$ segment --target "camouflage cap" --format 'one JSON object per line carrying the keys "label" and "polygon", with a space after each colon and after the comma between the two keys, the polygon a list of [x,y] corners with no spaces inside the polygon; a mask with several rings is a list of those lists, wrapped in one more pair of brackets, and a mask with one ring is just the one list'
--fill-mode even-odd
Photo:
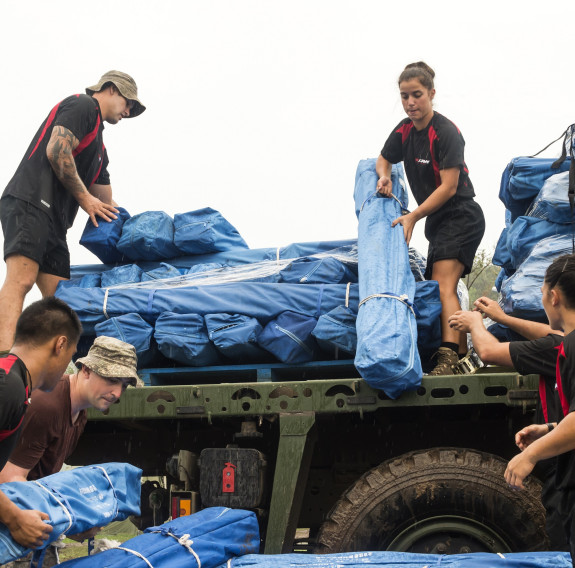
{"label": "camouflage cap", "polygon": [[137,386],[139,381],[137,373],[137,357],[135,348],[130,344],[114,338],[105,336],[99,336],[95,340],[87,355],[85,357],[77,359],[76,363],[84,365],[99,375],[108,378],[130,378],[129,383],[133,386]]}
{"label": "camouflage cap", "polygon": [[102,76],[97,84],[85,89],[86,93],[91,96],[96,92],[99,92],[106,83],[110,82],[115,85],[123,97],[135,103],[127,118],[132,118],[141,114],[147,109],[138,98],[137,93],[137,86],[135,80],[129,75],[120,71],[112,70],[106,73]]}

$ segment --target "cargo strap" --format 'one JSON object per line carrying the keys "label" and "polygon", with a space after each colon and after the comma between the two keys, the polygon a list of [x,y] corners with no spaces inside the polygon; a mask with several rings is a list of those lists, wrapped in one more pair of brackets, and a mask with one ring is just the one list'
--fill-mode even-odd
{"label": "cargo strap", "polygon": [[44,485],[37,481],[32,481],[42,489],[48,493],[58,504],[62,509],[68,518],[69,524],[67,528],[62,532],[65,533],[72,528],[73,520],[71,513],[72,509],[63,496],[59,495],[65,503],[66,501],[66,505],[58,499],[54,490],[50,490],[44,486]]}
{"label": "cargo strap", "polygon": [[473,374],[479,369],[485,366],[485,365],[476,352],[474,348],[471,348],[465,357],[460,360],[456,364],[452,365],[452,371],[457,375],[462,375]]}
{"label": "cargo strap", "polygon": [[378,196],[378,195],[382,197],[390,197],[396,200],[399,205],[401,210],[402,215],[410,214],[409,213],[409,211],[396,195],[393,194],[393,193],[389,196],[384,196],[377,191],[375,191],[375,192],[367,197],[362,204],[360,208],[360,212],[362,211],[365,205],[368,201],[374,197]]}
{"label": "cargo strap", "polygon": [[399,301],[408,307],[415,317],[419,317],[419,313],[413,303],[409,301],[407,293],[400,296],[387,292],[383,293],[373,294],[363,299],[358,305],[358,309],[364,304],[368,301],[375,298],[390,298],[395,299]]}

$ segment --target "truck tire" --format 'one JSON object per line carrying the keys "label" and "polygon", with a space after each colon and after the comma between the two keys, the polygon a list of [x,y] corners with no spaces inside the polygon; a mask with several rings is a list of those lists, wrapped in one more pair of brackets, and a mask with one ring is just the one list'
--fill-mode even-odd
{"label": "truck tire", "polygon": [[317,536],[316,553],[326,553],[377,550],[448,554],[475,552],[505,552],[545,550],[547,545],[545,529],[545,512],[540,500],[541,487],[539,481],[531,477],[526,480],[526,490],[513,490],[506,484],[503,476],[507,462],[496,456],[474,450],[450,448],[435,448],[429,450],[412,452],[387,461],[367,472],[350,487],[330,511]]}

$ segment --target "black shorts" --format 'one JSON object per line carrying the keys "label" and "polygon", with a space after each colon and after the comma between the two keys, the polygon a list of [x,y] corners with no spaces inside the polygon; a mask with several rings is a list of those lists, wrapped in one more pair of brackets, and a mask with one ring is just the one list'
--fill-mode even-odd
{"label": "black shorts", "polygon": [[22,255],[38,263],[40,272],[64,278],[70,278],[70,257],[66,241],[66,231],[56,227],[51,217],[43,211],[31,204],[25,201],[12,196],[4,196],[0,201],[0,219],[4,236],[4,259],[15,254]]}
{"label": "black shorts", "polygon": [[460,198],[456,196],[448,201],[441,209],[428,217],[425,226],[425,235],[429,243],[425,278],[430,280],[434,262],[449,259],[458,259],[464,266],[463,276],[469,274],[472,268],[476,252],[484,235],[485,227],[485,220],[480,206],[471,198]]}

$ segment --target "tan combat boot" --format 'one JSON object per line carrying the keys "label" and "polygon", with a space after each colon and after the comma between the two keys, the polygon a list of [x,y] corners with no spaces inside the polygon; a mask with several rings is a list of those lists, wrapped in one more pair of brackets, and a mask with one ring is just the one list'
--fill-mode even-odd
{"label": "tan combat boot", "polygon": [[436,354],[437,358],[437,363],[433,370],[428,374],[429,376],[450,375],[455,374],[451,367],[457,364],[459,360],[458,354],[448,347],[439,347],[439,348]]}

